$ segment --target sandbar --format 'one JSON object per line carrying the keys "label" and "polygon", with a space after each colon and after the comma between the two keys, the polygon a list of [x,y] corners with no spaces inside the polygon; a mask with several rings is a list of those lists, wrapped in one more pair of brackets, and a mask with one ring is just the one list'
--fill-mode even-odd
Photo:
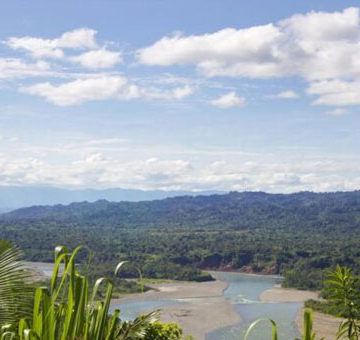
{"label": "sandbar", "polygon": [[[260,300],[267,302],[304,302],[308,299],[319,299],[317,292],[307,291],[303,290],[299,290],[288,288],[283,288],[278,285],[263,292],[260,296]],[[334,317],[333,316],[317,312],[313,312],[313,329],[319,339],[323,338],[326,340],[335,340],[336,338],[335,334],[342,319]],[[302,333],[303,327],[303,315],[304,309],[300,308],[296,316],[295,323],[297,328],[300,333]]]}
{"label": "sandbar", "polygon": [[[313,312],[313,329],[318,339],[324,338],[326,340],[336,340],[336,333],[338,329],[339,325],[343,320],[339,318],[329,315],[317,312]],[[303,307],[298,311],[295,322],[299,331],[302,333],[303,325]],[[345,339],[344,337],[340,339]]]}
{"label": "sandbar", "polygon": [[260,296],[260,300],[264,302],[304,302],[309,299],[318,299],[318,292],[309,291],[303,290],[299,290],[291,288],[283,288],[279,285],[275,285],[274,287],[269,289],[262,292]]}
{"label": "sandbar", "polygon": [[181,326],[185,335],[190,334],[197,340],[205,340],[205,334],[220,328],[236,324],[240,322],[240,316],[234,309],[230,300],[223,296],[223,292],[227,287],[227,283],[223,281],[218,280],[214,281],[201,283],[195,282],[181,282],[175,281],[168,283],[160,283],[147,285],[154,289],[141,294],[132,294],[119,299],[115,299],[111,302],[115,304],[124,302],[163,299],[177,299],[177,304],[162,307],[161,320],[165,322],[175,322]]}

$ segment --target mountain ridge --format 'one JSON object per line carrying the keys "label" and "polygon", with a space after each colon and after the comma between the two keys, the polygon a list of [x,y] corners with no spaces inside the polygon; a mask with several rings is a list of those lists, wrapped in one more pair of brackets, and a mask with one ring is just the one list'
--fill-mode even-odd
{"label": "mountain ridge", "polygon": [[270,194],[262,192],[232,192],[222,195],[185,196],[140,202],[110,202],[103,199],[93,203],[84,202],[53,206],[40,206],[20,209],[0,216],[0,235],[24,250],[27,260],[52,261],[54,246],[64,244],[72,249],[82,243],[93,250],[98,268],[102,272],[118,263],[119,259],[129,261],[142,269],[146,277],[194,280],[201,279],[201,269],[228,269],[260,273],[264,272],[285,275],[285,285],[305,289],[320,289],[324,270],[333,268],[338,264],[359,271],[360,265],[360,191],[324,193],[303,192],[291,194]]}
{"label": "mountain ridge", "polygon": [[86,201],[93,202],[102,199],[106,199],[110,201],[130,201],[135,202],[149,200],[160,199],[182,195],[193,195],[202,194],[207,195],[217,193],[224,193],[221,191],[203,191],[199,192],[183,191],[175,191],[149,190],[113,188],[109,189],[69,189],[46,186],[0,186],[0,213],[6,212],[25,207],[43,205],[70,204],[74,202],[81,202]]}
{"label": "mountain ridge", "polygon": [[321,225],[336,223],[333,221],[343,220],[348,224],[358,225],[360,220],[360,191],[346,192],[319,193],[307,192],[302,192],[291,194],[271,194],[263,192],[231,192],[227,194],[170,197],[160,200],[133,202],[113,202],[105,200],[98,200],[94,202],[78,202],[67,205],[35,206],[18,209],[0,216],[2,220],[32,220],[74,222],[88,224],[97,223],[108,225],[145,226],[145,225],[163,227],[171,224],[187,227],[191,225],[201,227],[216,225],[220,224],[230,228],[248,225],[263,226],[276,221],[276,224],[292,225],[298,223],[304,226],[312,224]]}

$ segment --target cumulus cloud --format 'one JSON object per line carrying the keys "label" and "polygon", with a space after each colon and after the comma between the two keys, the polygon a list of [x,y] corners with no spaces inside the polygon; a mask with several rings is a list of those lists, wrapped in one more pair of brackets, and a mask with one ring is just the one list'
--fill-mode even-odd
{"label": "cumulus cloud", "polygon": [[216,99],[210,101],[210,104],[219,108],[224,109],[228,109],[236,107],[242,107],[244,106],[246,101],[244,97],[237,96],[235,92],[233,91],[223,95]]}
{"label": "cumulus cloud", "polygon": [[53,39],[47,39],[27,36],[23,37],[12,37],[7,40],[6,44],[13,49],[19,50],[24,50],[30,53],[33,57],[38,58],[48,57],[55,58],[64,58],[64,53],[63,49],[67,48],[70,49],[93,49],[97,47],[95,36],[97,32],[96,30],[85,28],[81,28],[63,33],[60,37]]}
{"label": "cumulus cloud", "polygon": [[337,106],[352,105],[356,105],[360,104],[360,80],[351,81],[333,80],[325,80],[311,83],[307,90],[307,94],[316,95],[319,97],[313,102],[316,105],[330,105]]}
{"label": "cumulus cloud", "polygon": [[296,153],[290,156],[266,153],[241,153],[234,149],[181,149],[163,145],[160,149],[149,146],[144,147],[125,140],[119,136],[97,139],[80,136],[49,145],[40,144],[36,145],[20,140],[7,145],[7,152],[0,153],[0,184],[17,185],[32,184],[36,185],[75,186],[105,188],[116,187],[146,189],[181,190],[242,190],[277,192],[293,192],[306,190],[319,191],[354,190],[359,188],[360,184],[359,168],[360,158],[357,154],[335,155],[331,157],[297,156]]}
{"label": "cumulus cloud", "polygon": [[305,14],[298,14],[276,23],[240,29],[226,28],[216,32],[191,36],[177,35],[163,37],[152,45],[138,50],[137,59],[141,64],[167,66],[178,64],[193,64],[204,74],[209,77],[218,76],[261,78],[289,76],[298,76],[312,80],[326,79],[337,77],[350,77],[359,75],[360,45],[359,8],[348,8],[340,12],[327,13],[323,12],[312,12]]}
{"label": "cumulus cloud", "polygon": [[136,85],[129,84],[128,80],[124,77],[116,76],[101,76],[85,79],[80,79],[56,86],[48,82],[36,84],[28,87],[21,88],[21,91],[32,95],[36,95],[44,97],[51,103],[61,106],[66,106],[79,104],[93,100],[118,99],[122,99],[126,100],[139,97],[138,89]]}
{"label": "cumulus cloud", "polygon": [[[13,154],[0,154],[0,184],[23,184],[65,186],[116,187],[146,189],[181,190],[242,190],[277,192],[293,192],[303,190],[321,191],[348,190],[358,189],[360,182],[358,174],[359,158],[355,156],[351,161],[345,162],[341,159],[286,159],[264,162],[265,155],[260,155],[251,161],[234,159],[213,161],[205,160],[198,161],[182,153],[182,158],[151,157],[139,156],[134,159],[123,160],[112,156],[105,145],[94,152],[90,149],[84,149],[79,144],[57,151],[57,156],[51,160],[44,155],[40,157],[29,156],[15,159]],[[66,154],[66,161],[58,162],[59,156]],[[50,148],[47,153],[54,153]]]}
{"label": "cumulus cloud", "polygon": [[[272,64],[264,61],[270,57],[267,51],[278,37],[279,33],[273,25],[266,25],[240,30],[229,28],[210,34],[206,34],[201,36],[192,36],[186,37],[179,35],[163,38],[150,47],[140,49],[137,54],[139,62],[149,65],[156,65],[167,66],[175,64],[196,64],[207,76],[224,75],[229,75],[234,72],[233,76],[241,75],[245,75],[249,72],[253,72],[259,75],[268,73],[270,68],[273,68]],[[235,68],[240,68],[240,62],[244,70],[236,72]],[[258,63],[263,59],[264,63]]]}
{"label": "cumulus cloud", "polygon": [[47,62],[39,61],[35,63],[28,63],[16,58],[0,58],[0,79],[14,78],[19,77],[31,77],[48,75],[50,71],[50,66]]}
{"label": "cumulus cloud", "polygon": [[151,100],[180,100],[191,95],[194,91],[190,86],[176,87],[170,90],[158,88],[151,88],[141,87],[132,83],[125,77],[121,76],[99,75],[95,75],[88,77],[79,79],[58,85],[55,85],[48,82],[44,82],[29,86],[20,88],[20,92],[43,97],[48,101],[56,105],[63,106],[68,106],[80,104],[90,101],[99,100],[115,99],[120,100],[129,100],[139,98]]}
{"label": "cumulus cloud", "polygon": [[[175,34],[162,37],[152,45],[136,50],[135,57],[139,63],[152,66],[194,65],[199,72],[207,77],[225,76],[230,77],[265,78],[297,77],[305,79],[308,84],[306,93],[314,98],[312,102],[316,105],[328,105],[335,106],[358,105],[360,96],[360,29],[359,8],[351,7],[337,12],[311,12],[304,14],[297,14],[277,22],[238,29],[234,28],[225,28],[215,32],[196,35]],[[113,95],[111,89],[103,89],[91,96],[87,94],[77,100],[63,99],[63,93],[74,86],[83,89],[81,93],[88,92],[85,88],[97,88],[95,83],[100,84],[101,75],[96,76],[83,74],[83,78],[93,79],[87,82],[64,67],[64,62],[69,62],[94,71],[113,67],[122,62],[122,53],[101,47],[96,40],[97,31],[89,28],[78,28],[51,39],[27,36],[21,37],[12,37],[3,42],[12,49],[25,51],[40,61],[31,63],[17,58],[0,58],[0,78],[23,77],[31,77],[50,74],[50,65],[40,59],[53,57],[52,64],[55,70],[61,68],[62,77],[72,77],[76,81],[65,84],[56,85],[49,83],[36,84],[23,90],[31,94],[41,95],[57,105],[73,105],[67,103],[81,103],[88,100],[97,100],[111,98],[128,98],[127,94]],[[171,88],[165,88],[158,84],[153,87],[148,85],[142,86],[140,82],[131,86],[131,98],[140,97],[151,100],[180,100],[193,94],[197,84],[192,83],[172,84],[172,77],[158,79],[158,83],[167,81]],[[210,102],[221,108],[238,107],[244,105],[245,99],[229,93]],[[292,90],[286,90],[267,98],[294,99],[300,96]],[[204,86],[205,82],[215,81],[202,79],[197,85]],[[109,74],[108,78],[118,77]]]}
{"label": "cumulus cloud", "polygon": [[[347,105],[358,105],[360,96],[359,86],[360,80],[360,41],[359,8],[350,7],[338,12],[318,12],[312,11],[305,14],[297,14],[278,22],[238,29],[232,28],[225,28],[216,32],[199,35],[187,35],[177,34],[163,37],[152,45],[138,50],[136,56],[139,63],[155,66],[193,65],[203,74],[208,77],[224,76],[231,77],[264,78],[287,77],[299,77],[305,79],[309,84],[308,94],[318,95],[313,104],[342,106]],[[270,97],[288,99],[299,96],[294,92],[289,90]]]}
{"label": "cumulus cloud", "polygon": [[69,60],[75,63],[77,63],[84,67],[89,68],[110,68],[122,62],[122,57],[120,52],[116,52],[103,49],[95,50],[89,51],[74,57],[70,57]]}

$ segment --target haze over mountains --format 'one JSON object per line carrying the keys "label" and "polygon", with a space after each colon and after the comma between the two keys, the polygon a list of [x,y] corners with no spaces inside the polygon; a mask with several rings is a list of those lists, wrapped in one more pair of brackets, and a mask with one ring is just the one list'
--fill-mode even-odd
{"label": "haze over mountains", "polygon": [[124,201],[134,202],[168,198],[169,197],[189,195],[207,195],[223,192],[207,191],[200,192],[180,191],[162,191],[160,190],[148,191],[133,189],[119,189],[121,188],[99,190],[93,189],[67,189],[52,187],[45,187],[8,186],[0,186],[0,213],[6,212],[20,208],[38,205],[45,205],[68,204],[75,202],[81,202],[85,201],[92,202],[103,199],[115,202]]}

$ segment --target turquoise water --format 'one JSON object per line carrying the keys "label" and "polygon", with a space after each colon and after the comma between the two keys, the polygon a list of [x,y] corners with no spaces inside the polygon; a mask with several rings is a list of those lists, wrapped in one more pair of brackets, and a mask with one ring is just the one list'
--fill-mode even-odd
{"label": "turquoise water", "polygon": [[[206,340],[238,340],[242,339],[245,332],[249,325],[255,320],[262,318],[271,318],[277,322],[279,333],[279,340],[291,340],[300,335],[296,330],[294,322],[297,311],[303,305],[300,303],[265,303],[260,301],[259,297],[262,292],[273,287],[280,279],[274,276],[259,276],[236,273],[218,272],[212,272],[213,277],[229,282],[228,288],[223,292],[224,296],[230,300],[234,307],[241,317],[241,322],[236,325],[219,329],[206,335]],[[112,309],[119,308],[123,319],[129,320],[144,312],[149,311],[182,302],[181,300],[171,299],[146,300],[144,296],[144,300],[140,301],[122,303],[118,305],[112,305]],[[254,329],[249,338],[253,340],[267,340],[271,338],[271,327],[269,322],[260,324]]]}
{"label": "turquoise water", "polygon": [[146,300],[138,301],[126,302],[119,304],[112,304],[110,307],[110,312],[116,309],[120,309],[121,314],[120,315],[122,320],[131,320],[138,316],[139,314],[155,310],[169,305],[173,305],[179,302],[175,300],[171,299],[159,299],[155,300]]}
{"label": "turquoise water", "polygon": [[[224,292],[224,296],[230,299],[235,309],[241,315],[241,322],[237,325],[223,328],[210,333],[206,336],[206,340],[224,340],[241,339],[249,325],[254,321],[260,318],[271,318],[278,324],[279,340],[290,340],[299,335],[295,327],[294,321],[297,311],[303,305],[300,303],[265,303],[260,301],[259,297],[262,292],[272,287],[279,282],[279,278],[268,276],[260,276],[232,273],[217,272],[212,274],[219,279],[229,282],[229,286]],[[249,338],[255,340],[267,340],[271,338],[271,328],[270,323],[266,322],[260,324],[254,329]]]}
{"label": "turquoise water", "polygon": [[[272,276],[263,276],[249,275],[237,273],[219,272],[210,273],[217,278],[228,282],[228,286],[223,295],[230,300],[234,307],[241,317],[241,322],[236,325],[219,329],[206,335],[206,340],[239,340],[243,338],[244,333],[249,325],[255,320],[262,318],[271,318],[277,322],[279,333],[279,340],[292,340],[299,335],[295,327],[294,322],[297,311],[302,305],[302,303],[265,303],[260,301],[259,297],[262,292],[272,287],[279,282],[279,278]],[[127,320],[133,319],[139,314],[182,302],[177,299],[147,299],[146,294],[143,300],[111,305],[111,310],[120,309],[122,319]],[[271,338],[271,327],[269,323],[264,323],[257,326],[249,338],[251,340],[267,340]],[[43,263],[28,263],[28,266],[43,272],[44,276],[50,276],[53,268],[53,264]]]}

